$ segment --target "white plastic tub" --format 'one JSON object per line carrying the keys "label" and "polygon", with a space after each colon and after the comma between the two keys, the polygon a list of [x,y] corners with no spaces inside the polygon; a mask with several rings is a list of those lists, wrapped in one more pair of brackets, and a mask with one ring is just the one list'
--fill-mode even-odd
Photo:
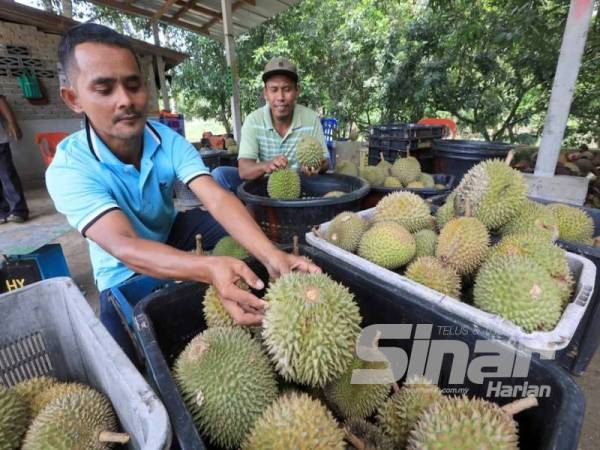
{"label": "white plastic tub", "polygon": [[171,428],[165,408],[153,391],[96,317],[79,290],[69,277],[48,279],[5,294],[0,295],[0,384],[9,387],[19,382],[36,376],[51,375],[63,381],[77,381],[90,385],[107,396],[110,400],[124,431],[130,435],[129,449],[160,450],[171,448]]}
{"label": "white plastic tub", "polygon": [[[445,295],[387,269],[381,267],[355,254],[345,251],[310,232],[306,234],[306,242],[311,245],[370,274],[374,277],[393,284],[407,293],[426,301],[438,304],[443,308],[464,318],[485,330],[495,337],[507,340],[512,346],[535,352],[539,352],[549,356],[555,352],[566,348],[573,337],[592,297],[596,275],[596,267],[591,261],[582,256],[567,252],[569,266],[576,281],[576,289],[571,301],[565,309],[561,318],[552,331],[528,333],[512,322]],[[358,213],[369,221],[373,215],[375,207]],[[319,226],[319,235],[325,235],[330,221]]]}

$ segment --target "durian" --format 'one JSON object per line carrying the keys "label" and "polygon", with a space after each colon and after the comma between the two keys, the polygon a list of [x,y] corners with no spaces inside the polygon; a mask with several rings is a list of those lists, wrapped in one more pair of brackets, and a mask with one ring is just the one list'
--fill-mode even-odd
{"label": "durian", "polygon": [[0,385],[0,450],[16,450],[20,448],[21,440],[27,429],[29,422],[30,412],[26,400],[22,398],[15,392]]}
{"label": "durian", "polygon": [[439,259],[429,256],[424,256],[416,259],[409,265],[405,273],[406,277],[414,281],[424,285],[441,293],[456,299],[460,299],[461,281],[460,277],[452,267],[443,264]]}
{"label": "durian", "polygon": [[414,233],[422,229],[429,228],[432,223],[432,219],[429,206],[422,198],[410,192],[393,192],[382,198],[377,205],[373,219],[373,222],[394,221],[406,228],[412,233]]}
{"label": "durian", "polygon": [[232,138],[228,138],[226,139],[225,140],[225,147],[230,154],[237,154],[238,152],[238,147],[236,141]]}
{"label": "durian", "polygon": [[[208,327],[233,327],[237,326],[225,308],[215,288],[211,285],[207,289],[203,298],[203,316]],[[240,327],[250,332],[252,336],[256,336],[260,335],[261,328],[257,326],[244,326],[246,325]],[[242,281],[239,281],[235,284],[240,288],[246,291],[250,291],[250,289],[246,283]]]}
{"label": "durian", "polygon": [[593,244],[592,240],[594,231],[594,223],[591,217],[584,211],[574,207],[562,204],[551,204],[549,208],[558,222],[559,234],[559,238],[564,241],[577,242],[589,245]]}
{"label": "durian", "polygon": [[432,175],[422,172],[417,180],[418,181],[422,183],[423,183],[424,187],[430,189],[435,187],[435,181]]}
{"label": "durian", "polygon": [[[366,361],[357,356],[342,376],[324,387],[324,392],[327,404],[343,418],[366,418],[373,414],[383,403],[387,398],[394,379],[387,362],[376,362]],[[379,375],[369,375],[361,374],[362,380],[353,382],[354,371],[362,369],[378,370],[386,373]],[[376,354],[378,350],[364,347],[362,351]]]}
{"label": "durian", "polygon": [[340,160],[336,165],[335,169],[335,173],[358,177],[359,173],[358,169],[355,164],[348,160]]}
{"label": "durian", "polygon": [[59,384],[58,380],[53,377],[47,376],[42,376],[38,377],[35,377],[19,383],[12,388],[27,404],[31,412],[32,417],[35,417],[41,410],[43,406],[40,401],[35,399],[39,399],[41,394]]}
{"label": "durian", "polygon": [[212,253],[213,256],[227,256],[239,259],[243,259],[248,258],[249,254],[244,247],[241,246],[235,239],[230,236],[225,236],[218,241],[213,250]]}
{"label": "durian", "polygon": [[[344,424],[344,428],[346,435],[346,439],[349,443],[346,450],[395,450],[394,441],[375,425],[363,419],[349,419]],[[356,445],[351,444],[356,441]]]}
{"label": "durian", "polygon": [[435,215],[435,219],[436,225],[438,230],[441,230],[451,219],[455,218],[454,207],[454,201],[456,194],[453,192],[448,195],[448,196],[443,206],[439,207]]}
{"label": "durian", "polygon": [[386,177],[390,175],[390,170],[392,166],[391,162],[386,161],[383,155],[384,154],[380,152],[380,161],[377,165],[376,167],[378,167]]}
{"label": "durian", "polygon": [[331,191],[322,196],[325,198],[335,198],[340,197],[346,194],[346,192],[340,191]]}
{"label": "durian", "polygon": [[291,169],[286,168],[277,170],[271,173],[268,179],[267,189],[269,197],[277,199],[288,200],[299,199],[301,192],[301,182],[299,174]]}
{"label": "durian", "polygon": [[418,181],[414,181],[409,183],[405,186],[408,188],[415,189],[423,189],[425,186],[422,182]]}
{"label": "durian", "polygon": [[215,445],[230,449],[238,447],[254,422],[277,396],[277,383],[268,359],[260,344],[239,328],[224,328],[219,327],[207,329],[191,341],[175,362],[175,377],[190,412],[198,429]]}
{"label": "durian", "polygon": [[242,450],[273,450],[296,449],[325,450],[345,450],[344,433],[330,412],[325,408],[323,404],[304,393],[300,394],[292,392],[281,396],[258,418],[252,430],[243,443]]}
{"label": "durian", "polygon": [[421,166],[418,160],[411,156],[404,157],[406,158],[399,157],[396,159],[390,170],[390,174],[395,177],[399,179],[403,185],[407,185],[412,182],[417,180],[421,172]]}
{"label": "durian", "polygon": [[472,168],[465,175],[455,190],[455,212],[457,216],[471,215],[477,218],[490,230],[497,230],[515,218],[521,210],[526,200],[527,185],[523,175],[500,160],[485,160]]}
{"label": "durian", "polygon": [[559,234],[558,223],[551,210],[546,206],[532,201],[528,199],[525,203],[517,216],[500,229],[500,233],[504,236],[512,234],[533,233],[542,235],[546,237],[548,241],[553,242],[558,238]]}
{"label": "durian", "polygon": [[435,255],[435,253],[437,242],[437,235],[434,231],[427,229],[423,229],[414,234],[416,245],[416,257],[425,256],[431,256]]}
{"label": "durian", "polygon": [[446,185],[438,183],[437,182],[434,186],[435,189],[438,190],[446,189],[447,187]]}
{"label": "durian", "polygon": [[372,186],[382,186],[386,176],[378,167],[374,166],[368,166],[360,170],[360,176],[366,180]]}
{"label": "durian", "polygon": [[92,390],[92,388],[82,383],[68,382],[59,382],[47,389],[42,391],[31,400],[31,408],[33,413],[36,414],[40,412],[50,403],[59,398],[75,393]]}
{"label": "durian", "polygon": [[396,178],[391,176],[387,176],[384,180],[383,187],[388,188],[402,188],[402,183]]}
{"label": "durian", "polygon": [[547,331],[553,329],[560,318],[562,310],[561,295],[559,288],[549,274],[537,263],[532,259],[522,256],[497,256],[488,260],[481,268],[476,278],[473,295],[475,306],[483,310],[500,316],[515,323],[528,333],[536,331]]}
{"label": "durian", "polygon": [[22,450],[65,450],[75,449],[98,450],[107,450],[113,446],[109,442],[126,442],[105,435],[116,431],[117,421],[111,405],[105,396],[90,388],[90,389],[74,392],[58,398],[47,405],[34,420],[26,434]]}
{"label": "durian", "polygon": [[355,252],[358,247],[361,238],[369,225],[367,221],[358,214],[351,212],[342,212],[335,217],[331,222],[328,228],[325,236],[326,240],[349,252]]}
{"label": "durian", "polygon": [[316,169],[320,167],[322,159],[324,158],[324,153],[325,149],[324,144],[320,142],[312,136],[308,135],[304,135],[299,140],[296,147],[296,158],[301,167],[315,168]]}
{"label": "durian", "polygon": [[477,398],[470,399],[462,395],[462,397],[444,397],[427,409],[420,417],[416,425],[409,435],[408,446],[409,450],[475,449],[518,450],[518,426],[508,411],[493,403]]}
{"label": "durian", "polygon": [[404,448],[408,440],[409,434],[416,424],[420,416],[425,410],[443,397],[439,388],[423,377],[413,376],[406,380],[404,384],[400,390],[392,395],[384,404],[380,410],[377,417],[382,430],[391,437],[398,448]]}
{"label": "durian", "polygon": [[442,229],[438,237],[436,252],[436,256],[445,264],[454,268],[459,275],[467,275],[476,271],[486,256],[488,251],[490,239],[488,231],[484,225],[477,219],[472,217],[459,217],[448,222]]}
{"label": "durian", "polygon": [[389,269],[396,269],[408,263],[414,258],[416,251],[416,244],[415,239],[407,229],[395,222],[379,222],[371,226],[362,236],[357,251],[358,255],[382,267]]}
{"label": "durian", "polygon": [[354,353],[354,346],[360,330],[361,316],[353,295],[348,289],[325,274],[310,274],[295,272],[282,276],[270,285],[264,297],[270,303],[263,320],[263,332],[262,337],[277,371],[285,380],[311,386],[321,386],[339,377],[345,372],[352,361]]}

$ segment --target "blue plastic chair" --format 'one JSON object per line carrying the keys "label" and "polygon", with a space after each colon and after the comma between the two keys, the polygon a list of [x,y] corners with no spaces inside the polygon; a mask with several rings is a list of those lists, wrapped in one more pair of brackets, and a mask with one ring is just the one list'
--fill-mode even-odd
{"label": "blue plastic chair", "polygon": [[330,168],[333,169],[335,168],[335,159],[333,151],[333,136],[334,132],[337,127],[337,120],[334,118],[321,118],[321,123],[326,140],[326,144],[329,152]]}

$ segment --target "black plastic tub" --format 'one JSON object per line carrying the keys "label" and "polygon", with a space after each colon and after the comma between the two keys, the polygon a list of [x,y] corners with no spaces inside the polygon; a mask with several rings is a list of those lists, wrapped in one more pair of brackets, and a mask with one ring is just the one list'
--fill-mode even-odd
{"label": "black plastic tub", "polygon": [[[300,241],[304,241],[306,233],[319,224],[330,220],[338,214],[344,211],[359,211],[361,204],[361,200],[370,192],[370,186],[364,179],[347,175],[335,174],[324,174],[310,177],[301,175],[302,191],[300,200],[281,200],[269,198],[267,191],[267,177],[245,182],[238,187],[237,194],[250,210],[257,222],[265,233],[272,241],[283,244],[292,243],[295,235]],[[345,195],[338,197],[323,198],[323,195],[332,191],[344,191]]]}
{"label": "black plastic tub", "polygon": [[[156,292],[145,299],[135,307],[135,331],[141,343],[151,378],[169,413],[178,445],[183,450],[213,450],[197,431],[178,391],[170,370],[176,358],[192,338],[206,328],[199,304],[207,285],[185,282]],[[357,299],[363,319],[362,327],[377,324],[410,325],[410,332],[402,339],[382,338],[382,347],[395,347],[404,351],[409,362],[413,353],[416,358],[429,351],[423,344],[452,339],[469,348],[467,360],[471,362],[492,351],[475,350],[477,343],[486,338],[480,329],[433,304],[426,304],[404,294],[394,286],[380,280],[374,280],[365,273],[314,248],[300,245],[300,253],[309,257],[334,279],[346,285]],[[539,406],[521,413],[515,417],[519,426],[521,449],[540,450],[552,449],[573,450],[577,449],[584,413],[584,400],[582,392],[564,370],[537,358],[532,359],[528,370],[521,373],[514,372],[501,379],[489,370],[483,381],[450,381],[453,371],[451,355],[445,355],[441,364],[440,387],[448,389],[465,389],[468,396],[487,397],[488,387],[501,383],[505,387],[548,386],[551,395],[539,398]],[[265,282],[269,279],[266,270],[256,261],[248,260],[250,266]],[[510,402],[515,398],[487,398],[502,405]],[[522,362],[520,352],[515,359]]]}
{"label": "black plastic tub", "polygon": [[450,174],[455,176],[455,183],[458,184],[471,167],[484,160],[496,158],[505,159],[508,153],[514,146],[506,143],[482,141],[456,140],[436,140],[433,145],[434,165],[434,172]]}
{"label": "black plastic tub", "polygon": [[445,127],[442,125],[426,125],[401,123],[389,124],[375,125],[370,128],[370,137],[383,136],[391,136],[399,138],[412,139],[441,139],[445,134]]}
{"label": "black plastic tub", "polygon": [[432,174],[433,177],[436,184],[442,184],[446,187],[442,189],[428,188],[396,188],[376,187],[372,186],[370,192],[363,200],[361,209],[367,209],[376,206],[379,201],[387,194],[398,191],[406,191],[411,192],[423,198],[428,198],[436,196],[447,196],[454,186],[454,176],[441,174]]}

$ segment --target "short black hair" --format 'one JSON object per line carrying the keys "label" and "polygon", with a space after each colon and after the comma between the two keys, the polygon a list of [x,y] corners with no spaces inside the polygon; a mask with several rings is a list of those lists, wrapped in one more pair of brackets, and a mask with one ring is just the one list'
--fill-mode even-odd
{"label": "short black hair", "polygon": [[114,46],[130,50],[139,66],[140,65],[130,39],[122,35],[108,27],[90,22],[86,22],[75,26],[66,31],[62,37],[58,47],[58,59],[67,77],[70,64],[71,65],[75,49],[77,45],[89,42],[105,44],[110,46]]}

